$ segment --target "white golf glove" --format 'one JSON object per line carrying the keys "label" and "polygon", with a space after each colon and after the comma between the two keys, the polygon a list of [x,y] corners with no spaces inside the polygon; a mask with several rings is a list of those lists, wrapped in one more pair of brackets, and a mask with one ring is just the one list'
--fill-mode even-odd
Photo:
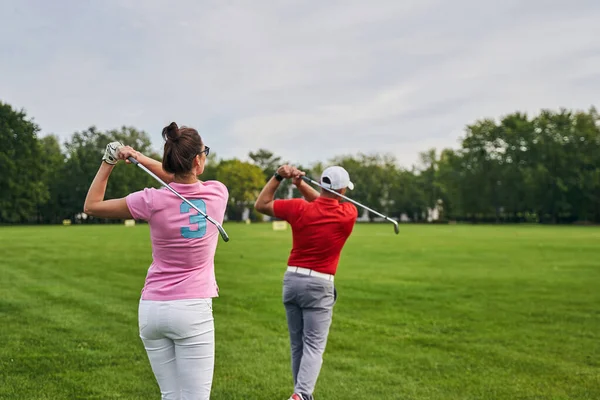
{"label": "white golf glove", "polygon": [[102,160],[108,163],[109,164],[114,165],[117,163],[118,159],[118,153],[120,148],[125,146],[123,144],[117,141],[108,144],[107,146],[103,157]]}

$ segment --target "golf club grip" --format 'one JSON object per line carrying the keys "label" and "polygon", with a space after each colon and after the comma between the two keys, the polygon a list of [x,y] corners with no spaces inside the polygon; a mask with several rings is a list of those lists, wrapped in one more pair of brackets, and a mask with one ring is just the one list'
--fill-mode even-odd
{"label": "golf club grip", "polygon": [[128,157],[128,160],[132,163],[136,165],[146,172],[154,178],[165,187],[195,210],[206,219],[210,222],[216,226],[221,236],[225,242],[229,242],[229,238],[222,225],[213,219],[191,202],[181,195],[169,185],[161,179],[151,171],[143,165],[139,163],[136,159],[132,157]]}

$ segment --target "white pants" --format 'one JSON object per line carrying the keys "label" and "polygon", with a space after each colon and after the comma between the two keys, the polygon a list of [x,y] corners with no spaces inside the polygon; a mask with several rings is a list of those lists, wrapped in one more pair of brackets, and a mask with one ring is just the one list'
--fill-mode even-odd
{"label": "white pants", "polygon": [[214,321],[212,313],[212,299],[203,299],[162,301],[141,300],[139,306],[139,331],[153,371],[161,391],[162,400],[208,400],[210,396],[214,367]]}

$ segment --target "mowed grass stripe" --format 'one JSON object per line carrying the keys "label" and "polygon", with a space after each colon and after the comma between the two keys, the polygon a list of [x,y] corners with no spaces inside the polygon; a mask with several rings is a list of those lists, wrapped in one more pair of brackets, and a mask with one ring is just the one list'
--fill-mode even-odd
{"label": "mowed grass stripe", "polygon": [[[339,295],[323,367],[315,395],[319,399],[600,399],[600,228],[528,226],[401,226],[401,233],[396,237],[390,224],[358,225],[343,251],[336,283]],[[0,291],[0,329],[5,345],[0,348],[0,399],[152,399],[160,396],[137,332],[137,303],[151,256],[148,227],[142,224],[131,229],[120,225],[0,228]],[[281,283],[291,243],[291,231],[274,232],[269,224],[225,224],[232,241],[219,244],[216,260],[220,296],[214,303],[218,345],[212,399],[286,399],[292,391],[285,315],[281,300]]]}

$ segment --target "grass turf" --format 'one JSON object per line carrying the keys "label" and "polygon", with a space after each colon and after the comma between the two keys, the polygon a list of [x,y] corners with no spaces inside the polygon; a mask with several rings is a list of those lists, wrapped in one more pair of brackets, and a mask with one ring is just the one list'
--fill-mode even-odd
{"label": "grass turf", "polygon": [[[339,297],[315,397],[322,400],[349,399],[600,399],[600,228],[517,226],[402,226],[399,236],[387,225],[358,225],[343,251],[336,281]],[[106,226],[0,227],[0,399],[156,399],[161,398],[137,332],[137,303],[151,256],[147,225],[129,227],[110,225]],[[290,231],[274,232],[268,224],[250,225],[226,224],[231,241],[219,244],[215,268],[221,295],[214,303],[217,345],[212,400],[287,399],[292,391],[285,313],[281,301],[281,282],[291,241]]]}

